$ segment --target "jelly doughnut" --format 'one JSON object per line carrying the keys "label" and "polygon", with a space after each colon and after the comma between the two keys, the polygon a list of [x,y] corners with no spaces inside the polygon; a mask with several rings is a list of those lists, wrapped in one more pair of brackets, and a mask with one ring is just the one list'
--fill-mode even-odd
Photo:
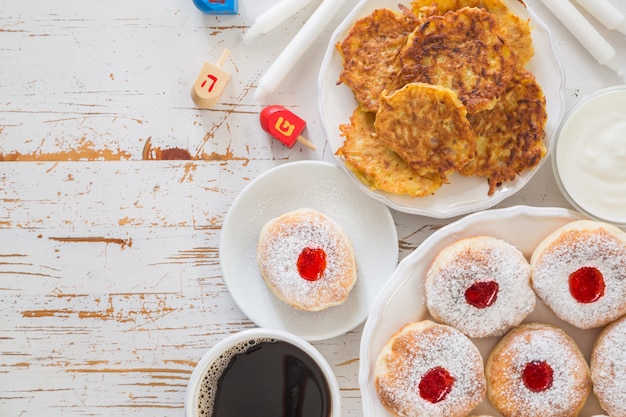
{"label": "jelly doughnut", "polygon": [[484,399],[486,385],[481,354],[468,337],[454,328],[428,320],[418,322],[407,324],[393,334],[377,357],[374,373],[375,388],[381,404],[394,416],[411,417],[425,416],[438,417],[464,417]]}
{"label": "jelly doughnut", "polygon": [[487,360],[485,371],[487,382],[487,395],[492,404],[504,417],[519,416],[529,416],[556,417],[577,416],[591,391],[591,384],[589,367],[574,340],[561,329],[551,325],[540,323],[528,323],[514,328],[501,339],[491,352]]}
{"label": "jelly doughnut", "polygon": [[257,261],[262,277],[269,288],[279,299],[296,308],[308,311],[318,311],[344,303],[356,282],[357,276],[356,261],[351,242],[339,224],[325,215],[312,209],[304,208],[286,213],[267,222],[260,232],[257,248]]}
{"label": "jelly doughnut", "polygon": [[518,324],[534,310],[536,299],[535,294],[530,284],[530,266],[523,254],[514,246],[502,240],[487,236],[473,236],[456,241],[442,249],[432,262],[425,279],[425,291],[427,308],[435,320],[455,327],[470,337],[500,336]]}
{"label": "jelly doughnut", "polygon": [[604,410],[611,416],[620,417],[626,417],[626,316],[604,327],[598,336],[593,348],[590,362],[593,390]]}
{"label": "jelly doughnut", "polygon": [[617,319],[626,313],[626,233],[614,226],[593,220],[578,220],[561,227],[545,238],[534,251],[531,260],[532,273],[531,282],[539,298],[561,319],[577,327],[584,329],[599,327]]}

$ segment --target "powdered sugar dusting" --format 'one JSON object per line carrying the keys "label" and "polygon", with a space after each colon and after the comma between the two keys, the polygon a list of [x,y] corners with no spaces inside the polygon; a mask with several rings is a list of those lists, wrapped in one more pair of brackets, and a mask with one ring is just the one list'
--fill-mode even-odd
{"label": "powdered sugar dusting", "polygon": [[592,355],[591,366],[591,376],[594,388],[594,392],[608,413],[613,416],[626,416],[626,316],[606,327],[598,338]]}
{"label": "powdered sugar dusting", "polygon": [[[258,262],[263,276],[271,290],[280,298],[297,307],[308,310],[318,310],[341,303],[346,299],[356,280],[356,269],[354,256],[350,242],[338,224],[326,216],[311,209],[300,209],[286,214],[268,222],[261,233],[258,249]],[[320,279],[312,282],[302,278],[297,269],[298,256],[306,247],[323,249],[326,254],[326,267]]]}
{"label": "powdered sugar dusting", "polygon": [[[589,370],[585,360],[572,339],[567,336],[562,330],[552,326],[535,323],[521,326],[505,336],[494,350],[493,357],[489,359],[487,373],[489,379],[491,400],[504,415],[535,416],[571,416],[585,400],[590,390]],[[553,370],[553,382],[551,387],[544,391],[534,392],[528,389],[523,382],[522,373],[525,366],[532,361],[546,361]],[[512,413],[513,408],[517,413]]]}
{"label": "powdered sugar dusting", "polygon": [[[534,310],[536,297],[530,285],[530,266],[520,251],[506,242],[492,237],[481,236],[463,239],[448,246],[439,253],[427,273],[425,284],[427,306],[431,314],[440,321],[456,328],[471,337],[500,336],[519,323]],[[475,282],[495,281],[499,286],[496,300],[490,307],[479,309],[467,303],[464,296],[465,291]]]}
{"label": "powdered sugar dusting", "polygon": [[[464,416],[484,399],[486,383],[484,378],[483,361],[478,350],[469,338],[454,328],[428,321],[406,325],[387,345],[379,355],[377,367],[377,390],[382,403],[389,407],[393,407],[397,415],[412,417],[422,416],[443,417]],[[418,386],[423,375],[435,367],[441,367],[447,370],[455,380],[449,393],[441,402],[431,403],[420,396]]]}
{"label": "powdered sugar dusting", "polygon": [[[626,244],[600,227],[592,233],[582,230],[570,230],[562,233],[537,256],[533,263],[532,283],[537,294],[562,320],[583,329],[601,326],[622,316],[626,311]],[[579,303],[570,294],[568,281],[569,275],[582,267],[596,267],[603,275],[605,286],[604,295],[594,302],[588,303]]]}

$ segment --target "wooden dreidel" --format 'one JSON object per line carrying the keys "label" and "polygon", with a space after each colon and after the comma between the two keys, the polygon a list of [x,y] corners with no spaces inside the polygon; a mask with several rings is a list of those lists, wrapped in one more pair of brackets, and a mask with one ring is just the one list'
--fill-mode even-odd
{"label": "wooden dreidel", "polygon": [[282,106],[272,105],[263,109],[260,114],[260,123],[262,128],[276,139],[292,149],[296,141],[313,150],[317,149],[314,144],[301,135],[306,126],[306,122]]}
{"label": "wooden dreidel", "polygon": [[222,54],[218,62],[214,65],[208,62],[205,62],[193,85],[191,92],[192,99],[198,108],[204,109],[208,109],[214,106],[218,101],[231,77],[230,73],[221,68],[230,53],[229,49],[225,49]]}

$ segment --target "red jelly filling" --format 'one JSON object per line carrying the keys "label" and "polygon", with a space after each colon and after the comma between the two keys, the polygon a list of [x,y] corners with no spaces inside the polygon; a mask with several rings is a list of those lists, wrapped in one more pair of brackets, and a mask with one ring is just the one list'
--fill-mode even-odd
{"label": "red jelly filling", "polygon": [[498,282],[492,281],[484,281],[482,282],[476,282],[466,289],[465,294],[465,299],[468,304],[480,309],[486,308],[492,305],[496,300],[499,288]]}
{"label": "red jelly filling", "polygon": [[597,268],[591,267],[583,267],[570,274],[569,279],[569,287],[570,293],[575,300],[581,303],[591,303],[596,301],[604,295],[605,285],[602,273]]}
{"label": "red jelly filling", "polygon": [[299,255],[297,262],[297,268],[300,275],[303,279],[310,281],[315,281],[321,278],[326,267],[326,254],[324,250],[320,248],[313,248],[305,247]]}
{"label": "red jelly filling", "polygon": [[444,367],[435,367],[426,372],[422,377],[419,383],[419,393],[422,398],[432,403],[437,403],[445,399],[450,392],[455,381],[455,379]]}
{"label": "red jelly filling", "polygon": [[541,392],[550,388],[553,383],[553,369],[546,361],[532,361],[525,365],[522,375],[522,378],[525,385],[528,389],[534,392]]}

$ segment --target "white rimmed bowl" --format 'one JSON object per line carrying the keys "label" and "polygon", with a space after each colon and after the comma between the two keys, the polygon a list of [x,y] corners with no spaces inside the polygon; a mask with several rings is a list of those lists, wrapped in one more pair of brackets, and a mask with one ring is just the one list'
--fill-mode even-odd
{"label": "white rimmed bowl", "polygon": [[553,142],[552,159],[552,167],[556,181],[562,193],[570,203],[579,211],[594,219],[610,223],[620,227],[626,227],[626,84],[598,90],[581,99],[563,118]]}

